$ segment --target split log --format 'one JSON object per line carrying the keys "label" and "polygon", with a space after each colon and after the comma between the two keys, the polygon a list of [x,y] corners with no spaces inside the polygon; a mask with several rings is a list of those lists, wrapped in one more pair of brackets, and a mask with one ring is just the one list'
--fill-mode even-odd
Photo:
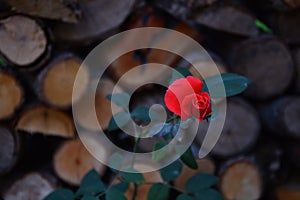
{"label": "split log", "polygon": [[[255,109],[248,103],[244,100],[239,98],[233,98],[228,100],[227,104],[227,108],[225,122],[222,132],[217,142],[212,151],[212,154],[224,158],[239,154],[244,152],[250,149],[255,143],[260,133],[260,124],[259,117]],[[209,122],[204,121],[199,124],[198,132],[196,137],[196,141],[201,145],[208,130]],[[218,117],[224,117],[219,112]]]}
{"label": "split log", "polygon": [[76,0],[62,0],[64,1],[58,0],[51,1],[43,0],[32,1],[28,0],[23,1],[13,0],[3,0],[9,5],[10,5],[12,10],[18,13],[28,14],[29,15],[51,19],[55,19],[71,23],[77,23],[81,13],[79,8],[78,1]]}
{"label": "split log", "polygon": [[195,16],[192,17],[195,22],[199,24],[204,25],[210,28],[229,33],[244,36],[254,36],[258,35],[259,31],[255,23],[255,17],[248,11],[238,7],[227,4],[223,5],[224,4],[219,4],[206,8],[199,12],[194,14]]}
{"label": "split log", "polygon": [[258,38],[246,40],[236,45],[232,52],[230,64],[233,72],[243,75],[250,79],[252,81],[248,88],[244,94],[248,97],[254,99],[260,100],[264,100],[269,99],[284,93],[290,84],[293,76],[293,71],[294,71],[292,58],[289,51],[285,45],[277,39],[272,37],[262,37]]}
{"label": "split log", "polygon": [[[71,140],[64,143],[61,147],[56,153],[54,157],[54,168],[57,175],[64,181],[72,185],[78,186],[86,173],[92,169],[94,169],[102,176],[106,170],[106,166],[101,163],[92,156],[85,147],[79,139]],[[91,136],[91,138],[86,137],[84,142],[89,142],[89,145],[93,145],[97,152],[103,154],[100,156],[108,157],[109,153],[101,144],[94,141],[87,141],[90,140],[94,140]]]}
{"label": "split log", "polygon": [[46,34],[42,27],[34,20],[30,18],[24,16],[14,15],[0,21],[0,52],[13,64],[17,65],[21,67],[28,67],[34,65],[40,64],[46,60],[49,52],[49,47]]}
{"label": "split log", "polygon": [[67,42],[71,44],[88,44],[99,39],[109,32],[118,27],[125,19],[130,12],[136,0],[113,1],[111,0],[83,0],[79,1],[79,5],[82,11],[82,17],[77,24],[73,24],[58,22],[53,26],[53,33],[57,40]]}
{"label": "split log", "polygon": [[21,116],[17,123],[16,128],[17,131],[22,131],[33,134],[36,133],[41,133],[45,135],[56,136],[68,138],[74,137],[75,131],[73,122],[71,118],[63,112],[45,107],[41,106],[35,106],[30,108],[29,108],[21,114]]}
{"label": "split log", "polygon": [[[187,54],[184,57],[185,60],[180,61],[178,65],[179,67],[188,68],[192,75],[199,79],[203,80],[205,76],[206,77],[217,75],[216,71],[214,69],[215,64],[217,68],[221,74],[227,72],[227,68],[221,58],[217,55],[213,53],[210,54],[212,54],[211,58],[213,59],[211,60],[210,60],[205,56],[193,51],[192,51]],[[190,63],[186,61],[188,59],[194,62],[195,66],[190,65]],[[200,69],[202,74],[201,74],[196,70],[195,65],[198,68],[196,69]]]}
{"label": "split log", "polygon": [[18,135],[12,133],[9,129],[4,127],[0,127],[0,175],[3,175],[9,172],[15,165],[20,155],[20,141]]}
{"label": "split log", "polygon": [[[144,178],[145,182],[152,183],[162,183],[163,181],[163,180],[160,175],[160,172],[156,170],[156,172],[153,167],[153,166],[150,165],[145,163],[146,164],[135,164],[134,167],[137,171],[141,171],[148,170],[146,171],[151,171],[153,172],[143,173],[142,174]],[[140,200],[147,200],[147,195],[152,185],[150,184],[145,184],[143,185],[139,185],[137,191],[135,199]],[[126,194],[124,194],[127,199],[132,199],[134,192],[134,184],[132,183],[130,183],[129,187],[125,193]],[[121,180],[116,180],[115,184],[119,183],[120,181]]]}
{"label": "split log", "polygon": [[[139,50],[133,51],[125,54],[121,56],[116,60],[112,64],[109,68],[109,70],[115,80],[119,80],[125,73],[137,66],[148,63],[157,63],[165,65],[170,66],[180,58],[173,53],[157,49],[141,49]],[[127,74],[127,78],[120,81],[121,86],[125,88],[131,89],[137,85],[140,86],[145,80],[149,80],[153,82],[157,82],[168,79],[171,76],[170,71],[162,68],[149,68],[145,67],[140,70],[135,70],[130,72],[130,74]],[[130,28],[149,27],[164,27],[167,25],[164,19],[158,16],[154,13],[144,15],[140,16],[129,26]],[[159,32],[156,34],[151,33],[143,35],[143,41],[151,42],[160,43],[166,47],[171,47],[175,40],[171,33],[165,34]],[[196,30],[186,24],[182,23],[179,23],[174,26],[174,30],[178,31],[191,37],[196,40],[201,40],[201,36]],[[136,42],[136,37],[141,37],[134,34],[129,34],[126,38],[117,45],[125,46],[132,46],[132,43]],[[181,43],[180,46],[182,53],[187,49],[189,44]],[[145,18],[147,19],[145,22]],[[115,47],[117,49],[119,48]]]}
{"label": "split log", "polygon": [[239,160],[234,162],[227,165],[222,171],[220,176],[219,185],[220,190],[223,195],[225,199],[232,200],[255,200],[260,199],[263,189],[263,185],[259,169],[255,164],[249,161],[245,160]]}
{"label": "split log", "polygon": [[23,101],[23,90],[20,84],[14,75],[10,73],[8,73],[0,69],[0,120],[8,118],[14,115],[17,109],[19,108]]}
{"label": "split log", "polygon": [[255,1],[256,5],[255,6],[260,8],[261,10],[266,11],[290,11],[296,9],[300,6],[300,1],[298,0],[271,0],[263,1],[257,0]]}
{"label": "split log", "polygon": [[72,99],[73,89],[73,88],[77,73],[81,65],[81,60],[73,55],[71,54],[63,54],[56,59],[55,59],[43,70],[39,76],[39,81],[38,86],[39,84],[38,92],[41,99],[45,102],[55,107],[64,108],[69,108],[72,104],[72,100],[75,102],[81,97],[87,87],[89,79],[89,73],[85,70],[81,70],[82,75],[79,77],[82,77],[81,80],[76,80],[81,84],[77,84],[81,87],[80,88],[76,88],[78,96]]}
{"label": "split log", "polygon": [[[77,106],[76,105],[76,109],[80,109],[78,111],[79,115],[75,117],[78,123],[84,128],[93,131],[98,130],[98,124],[100,125],[103,130],[107,129],[110,120],[112,116],[118,112],[122,111],[123,109],[110,101],[106,98],[106,96],[113,93],[114,87],[116,87],[115,89],[116,93],[123,93],[123,90],[119,87],[115,86],[115,85],[111,79],[107,78],[102,78],[104,79],[101,79],[98,85],[96,94],[95,99],[95,110],[89,110],[90,108],[89,106],[87,107],[84,106],[86,104],[79,104],[83,106]],[[79,103],[81,102],[85,102],[86,98],[89,96],[85,95],[84,95],[82,99],[80,99]],[[96,111],[97,117],[97,119],[92,119],[93,115],[91,113]],[[92,84],[96,84],[98,83],[94,83]]]}
{"label": "split log", "polygon": [[272,133],[287,137],[300,138],[300,125],[298,120],[300,116],[300,98],[296,96],[286,96],[273,101],[272,103],[261,108],[261,116],[264,124],[267,129]]}
{"label": "split log", "polygon": [[23,178],[15,182],[9,189],[5,194],[4,197],[5,200],[21,200],[28,199],[41,200],[45,198],[48,194],[52,192],[55,188],[51,182],[39,174],[37,173],[32,173],[27,175]]}
{"label": "split log", "polygon": [[214,163],[211,159],[207,158],[203,158],[205,159],[196,159],[196,161],[198,165],[198,169],[194,170],[184,165],[180,174],[174,181],[174,185],[179,188],[183,190],[185,190],[185,185],[188,180],[193,176],[197,174],[203,174],[201,173],[210,174],[214,174],[215,172],[216,167]]}
{"label": "split log", "polygon": [[211,5],[218,0],[188,0],[184,1],[180,0],[157,0],[153,2],[156,4],[154,5],[156,5],[175,17],[185,21],[190,19],[191,18],[191,14],[196,12],[199,10]]}

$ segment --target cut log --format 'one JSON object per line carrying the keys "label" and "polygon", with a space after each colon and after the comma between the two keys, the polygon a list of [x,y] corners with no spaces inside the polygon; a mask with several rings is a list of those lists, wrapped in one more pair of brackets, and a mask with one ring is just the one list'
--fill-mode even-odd
{"label": "cut log", "polygon": [[16,78],[12,74],[4,72],[5,71],[0,70],[0,120],[8,118],[12,116],[20,106],[23,101],[23,90],[20,85]]}
{"label": "cut log", "polygon": [[244,94],[248,97],[258,100],[264,100],[272,98],[281,94],[287,89],[291,82],[293,75],[293,71],[294,71],[292,58],[289,51],[285,45],[275,38],[271,37],[261,37],[254,39],[250,39],[240,43],[233,49],[230,63],[233,71],[234,72],[245,76],[251,80],[251,83],[248,88]]}
{"label": "cut log", "polygon": [[5,0],[3,1],[10,5],[12,10],[18,13],[21,13],[39,17],[42,17],[50,19],[55,19],[60,20],[65,22],[74,23],[78,22],[78,18],[79,18],[81,13],[79,8],[78,1],[76,0],[62,0],[64,1],[58,0],[51,1],[43,0],[39,0],[33,1],[27,0],[23,1],[13,0]]}
{"label": "cut log", "polygon": [[255,200],[260,199],[262,193],[263,187],[260,173],[258,167],[253,163],[246,160],[240,160],[232,163],[225,167],[222,171],[220,176],[219,185],[220,190],[223,195],[225,199],[232,200]]}
{"label": "cut log", "polygon": [[265,1],[255,0],[256,4],[255,6],[259,8],[263,11],[279,11],[284,12],[293,10],[299,7],[300,5],[300,1],[298,0],[269,0]]}
{"label": "cut log", "polygon": [[156,5],[175,17],[180,19],[183,20],[188,20],[191,18],[191,14],[205,7],[209,6],[218,0],[188,0],[184,1],[180,0],[155,0],[155,5]]}
{"label": "cut log", "polygon": [[73,122],[71,118],[63,112],[41,106],[36,106],[26,110],[21,116],[16,125],[16,130],[25,132],[33,134],[36,133],[41,133],[45,135],[64,137],[69,138],[74,137],[75,131]]}
{"label": "cut log", "polygon": [[[165,51],[157,49],[142,49],[127,53],[121,56],[116,60],[112,64],[109,69],[112,75],[115,80],[119,80],[125,73],[137,66],[148,63],[157,63],[165,65],[170,66],[175,62],[179,60],[179,57],[175,54]],[[131,89],[137,86],[143,85],[144,82],[148,80],[154,83],[161,82],[162,80],[166,80],[171,76],[170,71],[165,68],[153,67],[145,67],[138,70],[134,70],[127,74],[126,78],[120,80],[120,84],[125,88]],[[163,34],[158,32],[157,34],[150,33],[143,36],[143,40],[151,42],[160,43],[164,46],[170,48],[174,42],[175,39],[172,33]],[[150,18],[144,23],[145,16],[139,17],[137,21],[130,26],[130,28],[149,27],[164,27],[165,23],[162,19],[154,15],[150,15],[146,17]],[[196,40],[201,40],[201,37],[197,31],[191,27],[183,23],[179,23],[173,29],[191,37]],[[136,34],[129,34],[119,45],[125,45],[132,46],[132,43],[136,42]],[[186,42],[180,44],[180,51],[183,52],[190,46]]]}
{"label": "cut log", "polygon": [[108,32],[117,27],[122,23],[130,12],[136,0],[113,1],[111,0],[83,0],[79,1],[79,5],[82,11],[82,17],[77,24],[73,24],[58,22],[53,26],[53,33],[57,40],[67,42],[71,44],[88,44],[104,36]]}
{"label": "cut log", "polygon": [[[72,100],[73,88],[77,73],[81,65],[81,60],[78,58],[70,54],[65,54],[51,62],[48,67],[45,68],[41,73],[39,79],[39,94],[42,100],[47,103],[55,107],[64,108],[69,108],[72,104]],[[76,102],[82,95],[87,87],[89,79],[89,73],[85,70],[81,70],[82,75],[80,80],[76,80],[81,84],[77,84],[81,87],[75,89],[79,92],[77,92],[77,96],[73,98],[73,102]]]}
{"label": "cut log", "polygon": [[[57,175],[64,181],[72,185],[78,186],[86,173],[92,169],[94,169],[101,175],[103,175],[107,167],[101,163],[92,156],[87,150],[80,140],[76,139],[77,140],[71,140],[64,143],[61,147],[56,153],[54,157],[54,168]],[[97,152],[103,154],[102,156],[108,157],[109,152],[106,151],[99,143],[91,142],[89,143],[89,147],[92,143],[94,147],[97,148]],[[84,139],[89,140],[89,137]],[[85,143],[87,142],[89,141],[85,141]],[[93,140],[93,138],[90,139]]]}
{"label": "cut log", "polygon": [[[215,69],[214,66],[216,65],[217,68],[221,74],[227,72],[227,69],[224,63],[221,58],[217,55],[213,53],[210,53],[214,56],[212,56],[212,60],[210,60],[205,56],[193,51],[192,51],[187,54],[183,57],[186,59],[179,62],[178,66],[185,68],[188,68],[192,75],[199,79],[203,80],[205,76],[206,77],[213,76],[217,74]],[[195,62],[195,65],[193,66],[188,62],[186,60],[188,59],[191,61]],[[201,74],[197,71],[201,70]],[[195,66],[196,67],[198,68],[196,70]]]}
{"label": "cut log", "polygon": [[293,56],[295,65],[295,73],[296,71],[294,78],[295,79],[294,82],[294,88],[293,88],[296,93],[299,94],[300,94],[300,48],[298,49],[293,52]]}
{"label": "cut log", "polygon": [[298,120],[300,116],[300,97],[294,96],[286,96],[273,101],[272,103],[261,108],[261,115],[265,126],[270,132],[278,134],[282,136],[289,137],[300,138],[300,125]]}
{"label": "cut log", "polygon": [[[248,103],[245,100],[237,98],[233,98],[228,101],[225,122],[221,135],[218,140],[211,153],[222,158],[228,157],[242,153],[250,149],[255,144],[256,140],[260,133],[260,123],[258,115],[255,109]],[[209,122],[201,122],[199,125],[198,134],[197,132],[196,141],[201,145],[207,133]],[[224,117],[219,112],[218,117]]]}
{"label": "cut log", "polygon": [[179,188],[183,190],[185,190],[185,185],[188,180],[193,176],[197,174],[214,174],[215,172],[215,168],[216,168],[214,163],[211,159],[207,158],[203,158],[205,159],[196,159],[196,161],[198,165],[198,169],[194,170],[184,165],[180,174],[174,181],[174,185]]}
{"label": "cut log", "polygon": [[30,18],[24,16],[20,16],[12,16],[0,21],[0,52],[12,63],[16,65],[26,67],[38,61],[42,56],[46,54],[47,48],[47,38],[45,33],[41,26],[34,20]]}
{"label": "cut log", "polygon": [[15,165],[20,155],[20,141],[18,137],[18,135],[13,134],[9,129],[4,127],[0,127],[0,175],[3,175],[9,172]]}
{"label": "cut log", "polygon": [[227,5],[223,5],[219,5],[211,6],[197,13],[193,17],[195,22],[213,29],[243,36],[254,36],[258,35],[259,31],[255,23],[255,17],[249,12],[235,6]]}
{"label": "cut log", "polygon": [[22,200],[26,199],[29,200],[41,200],[43,199],[50,193],[55,189],[51,182],[50,182],[39,174],[37,173],[32,173],[27,175],[23,178],[15,182],[9,189],[5,194],[4,197],[5,200]]}
{"label": "cut log", "polygon": [[[130,52],[121,56],[115,61],[114,61],[109,69],[115,80],[119,80],[125,73],[137,66],[148,63],[157,63],[166,65],[170,66],[180,58],[177,55],[170,52],[165,51],[157,49],[144,49],[141,50]],[[130,71],[130,74],[125,78],[123,77],[120,82],[121,86],[125,88],[131,89],[138,85],[139,86],[143,85],[142,83],[148,80],[148,81],[157,82],[168,79],[171,76],[170,71],[163,68],[144,67],[138,70]],[[159,35],[159,32],[158,35],[150,34],[146,36],[144,40],[149,41],[153,41],[159,43],[167,47],[171,48],[173,47],[178,49],[178,45],[174,46],[174,36],[171,34],[168,35],[164,34]],[[180,23],[175,26],[174,30],[178,31],[191,37],[196,40],[200,40],[201,36],[192,28],[186,24]],[[139,36],[132,34],[127,37],[120,45],[131,45]],[[160,22],[155,21],[155,16],[153,20],[149,20],[147,24],[142,26],[134,25],[133,28],[142,27],[148,27],[152,26],[157,27]],[[180,48],[182,53],[187,49],[189,44],[185,43],[181,43]],[[110,51],[114,51],[113,49]]]}
{"label": "cut log", "polygon": [[[78,123],[84,128],[89,130],[94,131],[98,130],[98,124],[100,125],[103,130],[107,129],[110,120],[113,114],[115,114],[118,112],[122,111],[123,109],[110,101],[106,98],[106,96],[113,93],[113,89],[117,93],[123,93],[123,90],[119,87],[115,86],[117,87],[114,89],[115,85],[111,79],[107,78],[104,78],[100,80],[97,90],[95,98],[95,110],[88,110],[90,109],[89,105],[88,107],[83,106],[86,104],[81,104],[81,100],[84,103],[87,97],[88,98],[85,94],[83,97],[79,102],[81,106],[76,106],[76,109],[80,109],[78,111],[79,115],[75,117]],[[97,116],[97,120],[93,118],[92,112],[96,112]]]}
{"label": "cut log", "polygon": [[[160,172],[156,170],[154,170],[153,166],[145,164],[135,164],[134,167],[137,171],[145,171],[143,170],[152,171],[154,172],[143,173],[144,178],[145,182],[150,183],[162,183],[163,181],[163,180],[160,175]],[[152,185],[150,184],[145,184],[143,185],[139,185],[137,191],[135,199],[140,200],[147,200],[147,195]],[[131,200],[134,193],[134,184],[130,183],[129,187],[125,193],[126,198]],[[116,182],[116,184],[120,182],[118,179]]]}

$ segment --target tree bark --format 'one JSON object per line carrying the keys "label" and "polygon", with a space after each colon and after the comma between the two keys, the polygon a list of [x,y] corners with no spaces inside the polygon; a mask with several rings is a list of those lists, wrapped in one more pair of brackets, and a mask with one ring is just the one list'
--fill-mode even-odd
{"label": "tree bark", "polygon": [[250,12],[238,7],[230,5],[224,4],[226,5],[218,4],[219,5],[214,5],[194,14],[193,19],[196,23],[207,26],[207,27],[221,31],[233,34],[244,36],[254,36],[258,35],[259,31],[255,23],[255,18]]}
{"label": "tree bark", "polygon": [[27,175],[23,178],[15,182],[9,189],[5,194],[4,197],[5,200],[21,200],[28,199],[41,200],[43,199],[56,188],[46,179],[39,174],[37,173],[32,173]]}
{"label": "tree bark", "polygon": [[12,133],[10,129],[1,126],[0,129],[0,175],[3,175],[7,173],[12,170],[18,160],[20,156],[20,150],[21,146],[20,143],[20,139],[18,135]]}
{"label": "tree bark", "polygon": [[81,12],[77,0],[54,0],[50,1],[44,0],[38,0],[34,1],[28,0],[23,1],[15,0],[3,0],[9,5],[10,5],[12,10],[18,12],[16,13],[21,13],[44,18],[60,20],[66,22],[73,23],[77,23],[79,18],[81,17]]}
{"label": "tree bark", "polygon": [[52,29],[55,37],[58,41],[62,41],[67,42],[72,45],[80,44],[87,45],[93,42],[105,37],[105,33],[106,34],[119,26],[123,22],[130,12],[136,0],[113,1],[111,0],[80,0],[79,5],[82,11],[82,17],[77,24],[72,24],[60,22],[55,23]]}

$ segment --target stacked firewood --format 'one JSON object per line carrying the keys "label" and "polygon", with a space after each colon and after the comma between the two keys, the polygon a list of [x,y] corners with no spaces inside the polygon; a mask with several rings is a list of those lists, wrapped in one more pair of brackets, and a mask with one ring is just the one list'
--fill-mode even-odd
{"label": "stacked firewood", "polygon": [[[220,177],[218,187],[226,200],[245,200],[264,199],[293,200],[300,199],[300,125],[299,121],[300,113],[300,0],[275,0],[261,1],[231,0],[225,2],[220,0],[159,0],[145,1],[125,0],[121,1],[109,0],[40,0],[34,1],[0,0],[0,172],[0,196],[6,200],[41,199],[59,186],[77,187],[85,174],[92,168],[96,169],[106,182],[111,181],[111,172],[91,155],[78,138],[72,116],[72,103],[86,99],[85,91],[93,77],[89,72],[85,72],[79,88],[81,95],[72,99],[73,87],[76,75],[86,55],[98,44],[110,36],[129,29],[143,27],[159,27],[173,29],[189,36],[205,47],[221,73],[228,72],[240,74],[249,78],[252,84],[241,96],[227,99],[227,111],[225,123],[221,136],[208,158],[198,160],[199,170],[184,168],[181,175],[174,181],[174,185],[184,190],[184,184],[193,174],[200,173],[214,174]],[[127,72],[136,66],[147,63],[158,63],[171,66],[188,68],[193,75],[203,79],[185,59],[170,52],[155,49],[131,51],[121,56],[111,64],[98,85],[95,99],[98,122],[93,122],[90,109],[82,107],[82,118],[77,119],[80,126],[89,131],[96,130],[99,122],[102,128],[106,129],[113,114],[122,109],[111,103],[106,97],[114,90],[122,93],[150,76],[154,80],[165,71],[145,69],[122,80],[120,87],[114,89],[115,83]],[[131,98],[130,109],[140,106],[149,107],[155,103],[162,104],[166,88],[152,84],[140,87]],[[121,132],[110,133],[105,131],[109,138],[126,149],[134,143],[134,139]],[[197,150],[201,147],[209,122],[202,122],[192,147]],[[188,56],[212,76],[211,63],[192,52]],[[142,152],[150,152],[155,141],[143,139],[138,149]],[[95,144],[95,148],[105,156],[109,157],[109,152],[99,144]],[[146,199],[146,191],[150,188],[143,188],[138,195],[140,199]],[[150,178],[161,181],[159,175],[148,174]],[[133,192],[130,187],[125,195],[131,198]],[[170,41],[182,45],[180,41]],[[166,78],[171,78],[171,74],[166,74]],[[115,106],[113,113],[110,106]]]}

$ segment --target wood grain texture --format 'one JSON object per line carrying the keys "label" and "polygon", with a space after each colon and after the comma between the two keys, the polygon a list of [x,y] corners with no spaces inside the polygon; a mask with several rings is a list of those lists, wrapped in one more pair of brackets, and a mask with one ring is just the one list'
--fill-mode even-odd
{"label": "wood grain texture", "polygon": [[0,50],[3,55],[10,61],[15,64],[21,66],[27,66],[31,64],[37,60],[46,51],[47,47],[47,38],[44,31],[36,21],[30,18],[23,16],[16,15],[7,18],[0,21]]}

